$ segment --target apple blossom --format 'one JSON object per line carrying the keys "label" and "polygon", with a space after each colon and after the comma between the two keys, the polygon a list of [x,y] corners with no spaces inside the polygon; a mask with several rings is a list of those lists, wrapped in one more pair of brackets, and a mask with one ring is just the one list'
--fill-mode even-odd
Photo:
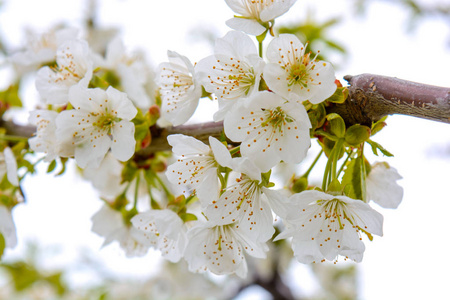
{"label": "apple blossom", "polygon": [[28,140],[31,149],[36,152],[42,152],[46,155],[44,161],[50,162],[60,155],[64,157],[73,155],[73,149],[70,147],[63,147],[66,146],[60,143],[56,140],[56,125],[55,121],[58,114],[57,112],[48,110],[37,110],[30,112],[29,123],[36,126],[36,135]]}
{"label": "apple blossom", "polygon": [[206,91],[215,94],[219,101],[219,110],[214,116],[215,121],[222,120],[225,113],[235,104],[235,100],[251,95],[253,92],[258,90],[261,76],[265,63],[259,56],[255,45],[251,39],[242,32],[234,31],[230,31],[222,38],[217,40],[215,46],[214,55],[205,58],[199,61],[195,68]]}
{"label": "apple blossom", "polygon": [[217,198],[220,190],[218,174],[218,169],[219,165],[228,166],[231,159],[231,155],[225,146],[216,139],[212,137],[209,138],[210,147],[192,137],[179,134],[168,136],[167,140],[172,147],[172,152],[180,157],[176,163],[170,165],[167,169],[166,175],[171,183],[181,186],[185,186],[193,188],[192,193],[196,193],[203,206],[212,200]]}
{"label": "apple blossom", "polygon": [[26,35],[27,41],[25,45],[25,49],[15,53],[11,56],[11,60],[20,71],[28,71],[37,68],[43,64],[55,61],[57,49],[63,43],[70,40],[76,39],[78,34],[78,29],[74,28],[53,28],[47,32],[40,34],[30,28],[26,30]]}
{"label": "apple blossom", "polygon": [[381,206],[385,208],[397,208],[401,202],[403,197],[403,188],[396,182],[402,178],[396,169],[383,162],[379,162],[372,165],[369,173],[366,179],[366,198],[373,201]]}
{"label": "apple blossom", "polygon": [[296,209],[292,209],[284,218],[287,227],[275,240],[292,237],[292,245],[296,258],[303,263],[319,262],[326,260],[334,261],[340,255],[358,262],[362,260],[365,247],[360,236],[360,231],[366,234],[372,239],[371,233],[382,236],[382,230],[383,216],[374,210],[366,203],[360,200],[355,200],[345,196],[336,196],[315,190],[309,190],[292,195],[289,199]]}
{"label": "apple blossom", "polygon": [[56,119],[56,136],[61,143],[70,144],[74,147],[74,154],[77,164],[82,168],[91,165],[94,167],[98,167],[109,149],[110,149],[115,158],[121,161],[127,161],[134,153],[136,142],[134,136],[135,127],[131,121],[137,113],[136,109],[128,98],[126,94],[110,87],[106,91],[99,89],[87,89],[78,87],[71,90],[70,95],[70,102],[75,109],[64,111],[60,113]]}
{"label": "apple blossom", "polygon": [[230,164],[233,171],[240,173],[239,178],[236,178],[234,184],[230,184],[223,192],[218,199],[212,199],[205,211],[208,220],[215,224],[221,225],[233,223],[237,223],[242,230],[255,241],[264,243],[272,237],[275,231],[273,227],[273,219],[271,207],[277,214],[285,210],[280,206],[281,202],[275,191],[272,191],[263,186],[261,175],[261,171],[247,158],[234,158]]}
{"label": "apple blossom", "polygon": [[113,71],[120,79],[120,85],[133,103],[136,106],[146,111],[154,102],[154,98],[156,94],[156,85],[154,82],[154,76],[153,72],[148,66],[143,56],[138,53],[128,54],[121,38],[116,36],[107,46],[105,58],[99,57],[96,64],[102,68]]}
{"label": "apple blossom", "polygon": [[119,242],[120,247],[125,251],[127,257],[142,256],[146,254],[150,246],[144,233],[130,225],[125,224],[121,213],[113,209],[106,204],[105,203],[99,211],[92,216],[92,226],[91,231],[105,238],[102,248],[115,241]]}
{"label": "apple blossom", "polygon": [[73,86],[77,84],[87,88],[93,73],[93,62],[88,44],[83,40],[69,40],[58,47],[56,59],[57,67],[52,68],[45,66],[38,71],[36,81],[36,87],[42,97],[48,104],[61,105],[67,104],[68,100],[69,89]]}
{"label": "apple blossom", "polygon": [[205,222],[192,227],[188,232],[188,244],[186,248],[184,258],[188,263],[190,272],[204,272],[208,270],[215,274],[221,275],[234,273],[242,278],[246,277],[247,271],[247,264],[245,259],[244,252],[252,256],[259,258],[266,258],[267,245],[255,242],[236,224],[217,225],[210,222]]}
{"label": "apple blossom", "polygon": [[143,232],[149,244],[157,249],[161,251],[162,256],[172,262],[178,262],[183,255],[187,242],[186,227],[177,214],[170,210],[165,209],[163,210],[152,210],[135,215],[131,220],[134,227]]}
{"label": "apple blossom", "polygon": [[271,22],[273,23],[274,19],[282,15],[288,11],[293,4],[295,4],[296,0],[225,0],[227,4],[233,11],[240,15],[226,21],[226,24],[233,29],[243,31],[249,34],[258,36],[262,34],[274,24],[268,24]]}
{"label": "apple blossom", "polygon": [[196,109],[202,93],[201,85],[196,78],[194,68],[189,59],[173,51],[168,51],[169,62],[161,63],[158,67],[156,74],[156,81],[160,88],[162,104],[161,109],[162,116],[174,125],[180,125],[186,122],[192,115]]}
{"label": "apple blossom", "polygon": [[288,163],[298,163],[303,160],[310,145],[310,141],[309,130],[311,126],[309,118],[303,105],[295,103],[288,102],[280,96],[267,91],[256,93],[249,97],[245,103],[235,106],[226,117],[224,121],[224,129],[227,137],[236,142],[242,142],[240,149],[242,155],[249,158],[260,168],[262,172],[266,172],[282,160]]}
{"label": "apple blossom", "polygon": [[280,36],[272,40],[268,46],[267,51],[267,57],[270,63],[266,64],[264,71],[264,78],[269,88],[273,91],[290,100],[302,102],[308,100],[312,103],[316,104],[322,102],[333,94],[336,89],[334,69],[329,62],[320,61],[315,58],[310,59],[310,53],[305,53],[306,47],[298,39],[295,35],[289,34],[281,34]]}

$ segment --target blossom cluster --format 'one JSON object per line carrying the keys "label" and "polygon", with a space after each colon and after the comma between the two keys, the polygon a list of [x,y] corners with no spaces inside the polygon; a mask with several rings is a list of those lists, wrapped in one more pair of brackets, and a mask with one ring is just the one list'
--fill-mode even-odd
{"label": "blossom cluster", "polygon": [[[381,123],[369,127],[358,124],[347,126],[339,115],[325,112],[328,104],[345,102],[346,90],[336,78],[332,64],[315,55],[293,34],[273,35],[275,19],[288,11],[296,0],[253,1],[243,0],[225,0],[229,7],[238,15],[226,22],[233,30],[216,41],[213,54],[195,63],[175,51],[168,51],[168,62],[161,63],[154,73],[142,57],[129,55],[120,39],[113,37],[100,52],[72,29],[59,29],[45,36],[45,41],[13,56],[11,61],[21,70],[36,69],[36,88],[41,98],[40,108],[31,112],[29,122],[37,127],[35,135],[28,140],[29,152],[42,153],[43,161],[63,164],[72,157],[99,193],[105,205],[92,217],[92,231],[105,238],[104,246],[117,240],[128,256],[143,256],[151,248],[158,249],[163,257],[172,262],[187,260],[189,271],[246,276],[248,271],[247,260],[249,256],[260,259],[266,258],[270,241],[289,240],[297,260],[303,263],[337,261],[340,256],[358,262],[362,260],[365,247],[361,236],[382,235],[383,216],[369,205],[370,199],[383,207],[397,208],[404,193],[397,181],[402,177],[386,163],[369,164],[364,156],[363,145],[367,142],[376,150],[387,151],[370,139]],[[173,152],[155,151],[150,155],[143,155],[140,151],[151,145],[154,132],[163,127],[179,126],[189,122],[203,96],[218,102],[218,109],[211,118],[223,124],[223,135],[202,140],[183,134],[172,134],[166,138]],[[292,177],[281,187],[273,183],[277,167],[281,164],[296,166],[302,162],[316,137],[328,160],[321,189],[308,184],[309,171],[303,175],[287,174]],[[7,247],[14,247],[16,242],[10,207],[0,204],[0,236],[6,240]],[[13,186],[19,186],[14,156],[9,147],[4,147],[5,171],[0,173]],[[262,43],[269,35],[271,40],[265,49]],[[347,158],[338,169],[337,164],[345,154]]]}

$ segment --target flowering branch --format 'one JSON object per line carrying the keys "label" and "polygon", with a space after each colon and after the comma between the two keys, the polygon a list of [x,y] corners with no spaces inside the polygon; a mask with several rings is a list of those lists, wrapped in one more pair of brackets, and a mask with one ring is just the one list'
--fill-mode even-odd
{"label": "flowering branch", "polygon": [[[344,77],[349,83],[349,97],[343,104],[334,104],[327,108],[327,113],[337,112],[348,125],[359,124],[369,125],[388,115],[399,114],[423,118],[450,124],[450,88],[440,87],[413,82],[385,76],[370,74],[363,74],[354,76],[348,75]],[[157,151],[170,149],[166,137],[171,134],[178,133],[190,135],[206,143],[209,136],[219,137],[223,129],[223,122],[208,122],[200,124],[178,126],[165,129],[155,128],[159,135],[153,136],[152,144],[147,148],[142,150],[139,154],[144,155]]]}
{"label": "flowering branch", "polygon": [[[327,113],[335,112],[339,114],[348,125],[359,124],[369,125],[387,115],[399,114],[423,118],[450,124],[450,88],[440,87],[413,82],[385,76],[370,74],[363,74],[354,76],[348,75],[344,77],[349,83],[349,98],[343,103],[327,107]],[[139,157],[144,157],[158,151],[170,150],[171,148],[167,141],[167,135],[178,133],[192,136],[201,141],[207,143],[209,136],[219,138],[223,130],[223,122],[219,121],[163,128],[156,126],[151,127],[152,139],[151,145],[135,154]],[[7,134],[16,136],[31,137],[35,131],[35,126],[23,126],[17,125],[10,121],[2,121],[1,126],[7,129]]]}

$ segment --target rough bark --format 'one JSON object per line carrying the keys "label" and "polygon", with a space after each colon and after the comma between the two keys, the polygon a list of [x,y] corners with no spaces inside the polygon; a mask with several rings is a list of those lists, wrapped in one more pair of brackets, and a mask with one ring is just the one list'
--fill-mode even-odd
{"label": "rough bark", "polygon": [[412,82],[395,78],[371,74],[360,74],[362,75],[352,76],[348,75],[344,77],[349,83],[349,99],[344,103],[328,107],[328,112],[334,112],[341,115],[348,125],[359,124],[363,124],[368,125],[388,115],[399,114],[417,117],[446,123],[450,123],[450,88],[440,87]]}

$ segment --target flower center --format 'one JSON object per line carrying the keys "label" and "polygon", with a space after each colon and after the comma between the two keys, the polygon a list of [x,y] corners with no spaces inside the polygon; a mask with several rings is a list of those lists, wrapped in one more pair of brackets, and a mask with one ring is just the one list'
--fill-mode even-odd
{"label": "flower center", "polygon": [[280,106],[279,106],[272,110],[263,110],[265,111],[266,121],[265,121],[260,125],[263,127],[268,126],[269,124],[275,129],[281,132],[283,131],[283,127],[286,123],[290,123],[294,121],[294,119],[288,115],[282,110]]}
{"label": "flower center", "polygon": [[108,134],[111,134],[112,128],[113,127],[115,123],[120,121],[120,119],[110,114],[105,114],[107,115],[101,114],[103,115],[99,116],[95,123],[92,124],[102,130],[104,130],[108,132]]}

